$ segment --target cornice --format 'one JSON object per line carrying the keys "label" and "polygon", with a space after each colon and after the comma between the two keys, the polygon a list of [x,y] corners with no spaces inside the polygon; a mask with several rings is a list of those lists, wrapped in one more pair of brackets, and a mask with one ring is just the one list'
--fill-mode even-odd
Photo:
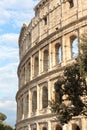
{"label": "cornice", "polygon": [[48,2],[50,1],[48,0],[42,0],[35,6],[34,10],[41,8],[43,6]]}
{"label": "cornice", "polygon": [[[49,117],[52,121],[53,117],[55,117],[55,115],[51,113],[48,114],[40,115],[39,115],[32,117],[30,117],[26,119],[22,120],[18,122],[17,121],[16,127],[20,125],[21,127],[21,125],[27,123],[25,124],[30,123],[31,124],[36,122],[37,121],[39,123],[43,121],[44,122],[47,120],[45,119],[49,119]],[[45,120],[41,120],[42,119],[43,119]]]}

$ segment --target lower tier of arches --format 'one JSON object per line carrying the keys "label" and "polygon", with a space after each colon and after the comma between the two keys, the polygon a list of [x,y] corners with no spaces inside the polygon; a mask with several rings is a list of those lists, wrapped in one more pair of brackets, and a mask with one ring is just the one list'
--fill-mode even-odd
{"label": "lower tier of arches", "polygon": [[69,122],[69,123],[62,126],[62,125],[55,121],[55,120],[56,119],[51,117],[50,119],[48,118],[41,120],[34,120],[28,121],[28,118],[25,122],[25,120],[21,122],[17,123],[16,128],[16,130],[87,130],[87,119],[82,117],[78,118],[78,117]]}

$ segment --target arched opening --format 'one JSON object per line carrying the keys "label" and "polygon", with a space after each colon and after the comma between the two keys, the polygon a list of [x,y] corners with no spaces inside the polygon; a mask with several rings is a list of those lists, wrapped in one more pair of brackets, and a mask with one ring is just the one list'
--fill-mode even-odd
{"label": "arched opening", "polygon": [[56,129],[54,130],[62,130],[62,127],[60,125],[56,125]]}
{"label": "arched opening", "polygon": [[62,60],[62,48],[60,44],[56,44],[55,47],[55,63],[57,64],[61,62]]}
{"label": "arched opening", "polygon": [[47,130],[47,128],[45,127],[43,127],[42,130]]}
{"label": "arched opening", "polygon": [[71,49],[71,56],[72,58],[76,58],[78,55],[78,38],[76,36],[72,36],[70,37]]}
{"label": "arched opening", "polygon": [[36,112],[37,106],[37,91],[33,91],[32,96],[32,112]]}
{"label": "arched opening", "polygon": [[43,54],[43,69],[44,71],[48,71],[49,63],[49,54],[48,50],[45,50]]}
{"label": "arched opening", "polygon": [[33,130],[38,130],[35,128],[33,128]]}
{"label": "arched opening", "polygon": [[39,60],[37,56],[36,56],[34,60],[34,76],[37,76],[39,72]]}
{"label": "arched opening", "polygon": [[44,19],[44,25],[47,25],[47,16],[46,16],[42,19]]}
{"label": "arched opening", "polygon": [[68,0],[69,4],[70,4],[70,8],[71,8],[75,5],[74,4],[73,0]]}
{"label": "arched opening", "polygon": [[72,124],[72,130],[80,130],[80,127],[76,124]]}
{"label": "arched opening", "polygon": [[46,108],[48,105],[48,91],[47,87],[44,86],[42,90],[42,108]]}

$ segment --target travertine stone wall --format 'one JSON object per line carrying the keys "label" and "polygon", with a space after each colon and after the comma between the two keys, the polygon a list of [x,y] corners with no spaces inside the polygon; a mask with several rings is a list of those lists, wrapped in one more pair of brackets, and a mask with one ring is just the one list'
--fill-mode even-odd
{"label": "travertine stone wall", "polygon": [[[55,83],[60,75],[62,76],[64,67],[75,62],[75,58],[77,57],[78,53],[78,46],[80,39],[79,39],[82,33],[86,30],[87,30],[87,0],[42,0],[36,5],[35,10],[35,17],[30,21],[29,25],[24,24],[21,30],[19,38],[19,52],[20,62],[18,68],[18,73],[19,83],[18,88],[19,88],[16,96],[17,106],[17,117],[16,130],[77,130],[75,129],[82,130],[87,130],[87,119],[83,117],[79,117],[73,118],[73,119],[69,124],[62,126],[57,122],[56,123],[55,118],[53,114],[51,113],[49,104],[49,100],[55,99],[54,83]],[[69,1],[74,2],[70,5]]]}

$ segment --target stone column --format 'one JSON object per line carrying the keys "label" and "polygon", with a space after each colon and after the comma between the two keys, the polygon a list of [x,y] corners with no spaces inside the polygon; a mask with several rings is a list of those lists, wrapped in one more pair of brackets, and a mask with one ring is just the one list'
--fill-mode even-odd
{"label": "stone column", "polygon": [[25,95],[23,95],[23,114],[22,119],[26,118],[25,117]]}
{"label": "stone column", "polygon": [[39,85],[37,85],[37,115],[39,115],[39,111],[40,107],[39,109],[40,99],[40,95],[39,97],[40,94],[39,93],[40,89],[39,91]]}
{"label": "stone column", "polygon": [[68,125],[69,129],[70,130],[72,130],[72,124],[70,124]]}
{"label": "stone column", "polygon": [[39,123],[35,124],[37,125],[37,130],[39,130]]}
{"label": "stone column", "polygon": [[64,66],[66,62],[66,49],[67,45],[66,47],[66,41],[64,35],[62,38],[62,58]]}
{"label": "stone column", "polygon": [[18,121],[22,120],[21,119],[21,100],[19,98],[19,110],[18,119],[19,117]]}
{"label": "stone column", "polygon": [[87,119],[85,118],[80,119],[82,120],[82,130],[87,130]]}
{"label": "stone column", "polygon": [[51,84],[49,79],[48,82],[48,100],[51,100]]}
{"label": "stone column", "polygon": [[52,122],[48,121],[48,130],[51,130],[51,123]]}
{"label": "stone column", "polygon": [[49,70],[53,69],[52,68],[52,55],[51,48],[52,50],[51,44],[50,42],[49,47]]}
{"label": "stone column", "polygon": [[[49,79],[48,84],[48,101],[51,101],[51,83]],[[50,107],[49,105],[48,108],[48,112],[51,112]]]}
{"label": "stone column", "polygon": [[67,124],[66,123],[63,127],[64,130],[71,130],[70,127],[69,129]]}
{"label": "stone column", "polygon": [[23,102],[23,107],[24,119],[26,118],[26,95],[24,95],[23,99],[24,97]]}
{"label": "stone column", "polygon": [[63,64],[65,65],[67,60],[71,59],[71,45],[69,40],[69,36],[64,36],[63,35],[62,40],[63,54]]}
{"label": "stone column", "polygon": [[28,123],[28,130],[30,130],[30,125]]}
{"label": "stone column", "polygon": [[29,89],[29,117],[31,117],[31,91]]}
{"label": "stone column", "polygon": [[19,100],[17,100],[17,111],[16,115],[17,119],[17,123],[19,120]]}
{"label": "stone column", "polygon": [[27,117],[29,117],[29,110],[30,112],[29,105],[29,101],[30,103],[29,99],[30,95],[29,94],[29,90],[28,93],[28,102],[27,106],[28,104],[27,108],[28,106]]}

